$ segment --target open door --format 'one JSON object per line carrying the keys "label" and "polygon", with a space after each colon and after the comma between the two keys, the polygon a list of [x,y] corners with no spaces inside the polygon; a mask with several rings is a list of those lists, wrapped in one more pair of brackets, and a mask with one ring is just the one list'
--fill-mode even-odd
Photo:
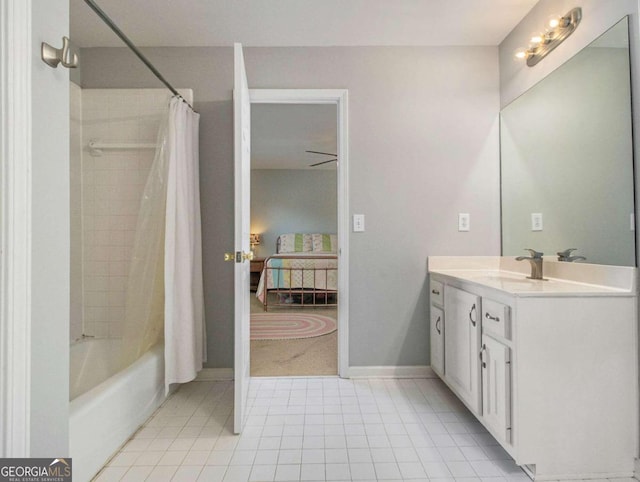
{"label": "open door", "polygon": [[234,136],[235,218],[234,251],[235,272],[234,287],[235,310],[234,351],[234,391],[234,433],[241,433],[247,416],[247,401],[250,378],[250,295],[249,287],[250,271],[250,137],[250,99],[241,43],[234,45]]}

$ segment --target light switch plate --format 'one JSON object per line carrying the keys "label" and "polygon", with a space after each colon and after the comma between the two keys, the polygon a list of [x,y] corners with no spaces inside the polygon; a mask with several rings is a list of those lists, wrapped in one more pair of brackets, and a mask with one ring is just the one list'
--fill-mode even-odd
{"label": "light switch plate", "polygon": [[542,231],[543,229],[543,217],[542,213],[531,213],[531,231]]}
{"label": "light switch plate", "polygon": [[458,231],[463,232],[471,231],[470,230],[470,217],[469,213],[459,213],[458,216]]}
{"label": "light switch plate", "polygon": [[353,232],[364,232],[365,230],[365,215],[363,214],[354,214],[353,217]]}

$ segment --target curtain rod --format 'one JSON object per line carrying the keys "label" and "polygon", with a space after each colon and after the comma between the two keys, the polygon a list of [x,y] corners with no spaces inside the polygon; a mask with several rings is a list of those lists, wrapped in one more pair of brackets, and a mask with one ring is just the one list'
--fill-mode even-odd
{"label": "curtain rod", "polygon": [[155,67],[122,31],[113,21],[97,4],[94,0],[84,0],[85,2],[103,21],[133,52],[166,87],[176,96],[183,100],[194,111],[193,107],[184,98],[162,75]]}

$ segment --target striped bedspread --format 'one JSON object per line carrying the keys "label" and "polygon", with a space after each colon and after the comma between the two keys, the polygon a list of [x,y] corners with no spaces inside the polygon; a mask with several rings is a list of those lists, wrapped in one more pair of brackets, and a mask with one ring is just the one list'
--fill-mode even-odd
{"label": "striped bedspread", "polygon": [[[267,259],[261,276],[256,295],[259,300],[263,302],[267,289],[300,289],[337,290],[337,258],[334,254],[321,258],[313,258],[320,253],[307,254],[297,254],[275,255]],[[269,268],[282,268],[280,269],[267,269]]]}

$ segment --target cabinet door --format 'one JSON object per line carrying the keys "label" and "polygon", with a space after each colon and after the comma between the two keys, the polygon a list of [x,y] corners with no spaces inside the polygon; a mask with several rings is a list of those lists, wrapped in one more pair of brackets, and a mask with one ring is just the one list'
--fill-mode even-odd
{"label": "cabinet door", "polygon": [[489,427],[500,442],[511,443],[511,353],[510,348],[488,336],[482,335],[481,361],[482,367],[482,417],[487,427]]}
{"label": "cabinet door", "polygon": [[481,312],[480,297],[462,290],[448,286],[445,295],[446,332],[445,343],[445,379],[460,398],[465,401],[468,407],[477,414],[481,414],[480,371],[479,355],[480,345],[480,318]]}
{"label": "cabinet door", "polygon": [[442,377],[445,373],[444,356],[445,351],[444,344],[444,337],[445,323],[443,310],[432,305],[431,308],[430,320],[431,356],[431,367],[436,373]]}

